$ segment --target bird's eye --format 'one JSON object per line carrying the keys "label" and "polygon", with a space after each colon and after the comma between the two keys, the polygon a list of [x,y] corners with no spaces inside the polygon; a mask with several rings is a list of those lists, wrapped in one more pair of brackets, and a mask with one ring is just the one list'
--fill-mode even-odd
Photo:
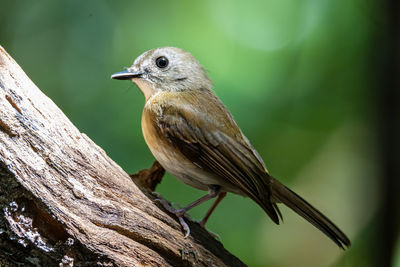
{"label": "bird's eye", "polygon": [[158,57],[155,62],[157,67],[163,69],[161,68],[166,68],[168,66],[169,62],[167,58],[163,56],[159,57]]}

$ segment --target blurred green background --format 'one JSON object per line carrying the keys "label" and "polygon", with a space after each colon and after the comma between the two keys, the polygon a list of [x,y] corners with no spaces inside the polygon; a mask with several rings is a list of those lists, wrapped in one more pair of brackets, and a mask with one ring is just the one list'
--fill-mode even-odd
{"label": "blurred green background", "polygon": [[[28,75],[65,113],[76,126],[100,146],[130,174],[151,166],[154,159],[147,147],[142,136],[140,122],[144,98],[136,86],[129,82],[110,80],[110,75],[131,65],[134,59],[144,51],[161,46],[176,46],[189,51],[203,64],[215,85],[215,91],[231,112],[244,132],[261,155],[271,173],[322,211],[348,234],[353,244],[349,250],[344,252],[317,230],[291,211],[283,207],[284,224],[275,226],[253,201],[229,194],[210,219],[208,229],[218,235],[226,248],[250,266],[372,266],[374,236],[377,226],[380,169],[377,164],[376,119],[371,63],[375,34],[381,26],[381,18],[374,1],[350,0],[279,0],[237,1],[220,0],[196,1],[108,1],[104,0],[72,1],[54,1],[2,0],[0,12],[0,43],[22,67]],[[176,204],[185,205],[204,194],[181,183],[167,174],[157,191]],[[201,219],[211,202],[190,211],[192,218]]]}

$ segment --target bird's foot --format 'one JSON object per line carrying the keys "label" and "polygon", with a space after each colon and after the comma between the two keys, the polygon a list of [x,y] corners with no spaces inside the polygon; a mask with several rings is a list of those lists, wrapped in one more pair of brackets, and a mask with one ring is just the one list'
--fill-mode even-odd
{"label": "bird's foot", "polygon": [[205,220],[203,219],[204,220],[197,221],[195,222],[199,223],[199,225],[203,228],[212,236],[216,239],[216,240],[221,241],[221,239],[219,235],[208,230],[205,226]]}
{"label": "bird's foot", "polygon": [[180,223],[186,234],[185,234],[184,238],[187,238],[190,234],[190,229],[188,225],[185,221],[183,217],[185,215],[179,216],[177,214],[178,220],[179,218]]}
{"label": "bird's foot", "polygon": [[[158,193],[156,195],[158,198],[155,199],[156,202],[161,204],[165,209],[171,213],[174,213],[175,211],[175,210],[172,206],[170,202],[169,202],[165,199]],[[153,193],[154,195],[154,192]]]}
{"label": "bird's foot", "polygon": [[186,210],[184,209],[174,209],[168,201],[163,198],[159,198],[155,199],[155,201],[161,204],[165,209],[171,213],[172,213],[178,218],[181,225],[185,233],[184,239],[185,238],[187,238],[190,234],[190,229],[188,225],[185,221],[184,218],[186,214]]}

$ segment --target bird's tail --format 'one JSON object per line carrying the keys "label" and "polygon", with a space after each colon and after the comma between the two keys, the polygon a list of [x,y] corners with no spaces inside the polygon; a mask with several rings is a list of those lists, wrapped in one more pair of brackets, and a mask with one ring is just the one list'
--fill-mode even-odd
{"label": "bird's tail", "polygon": [[320,230],[325,234],[341,248],[349,247],[351,243],[347,236],[332,222],[328,218],[306,201],[294,192],[272,177],[271,184],[272,198],[275,200],[284,204],[301,216]]}

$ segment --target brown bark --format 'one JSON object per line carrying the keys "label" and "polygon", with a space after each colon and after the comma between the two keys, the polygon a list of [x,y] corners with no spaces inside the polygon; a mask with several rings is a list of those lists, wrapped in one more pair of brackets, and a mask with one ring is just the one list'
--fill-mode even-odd
{"label": "brown bark", "polygon": [[[189,222],[192,232],[189,238],[185,239],[178,221],[154,202],[155,196],[145,190],[141,191],[121,168],[107,156],[105,152],[75,127],[55,104],[37,88],[5,50],[0,45],[0,204],[1,208],[0,221],[0,266],[118,266],[243,266],[243,263],[224,249],[222,244],[196,223]],[[163,169],[155,164],[150,170],[144,171],[131,177],[143,187],[154,188],[163,175]]]}

